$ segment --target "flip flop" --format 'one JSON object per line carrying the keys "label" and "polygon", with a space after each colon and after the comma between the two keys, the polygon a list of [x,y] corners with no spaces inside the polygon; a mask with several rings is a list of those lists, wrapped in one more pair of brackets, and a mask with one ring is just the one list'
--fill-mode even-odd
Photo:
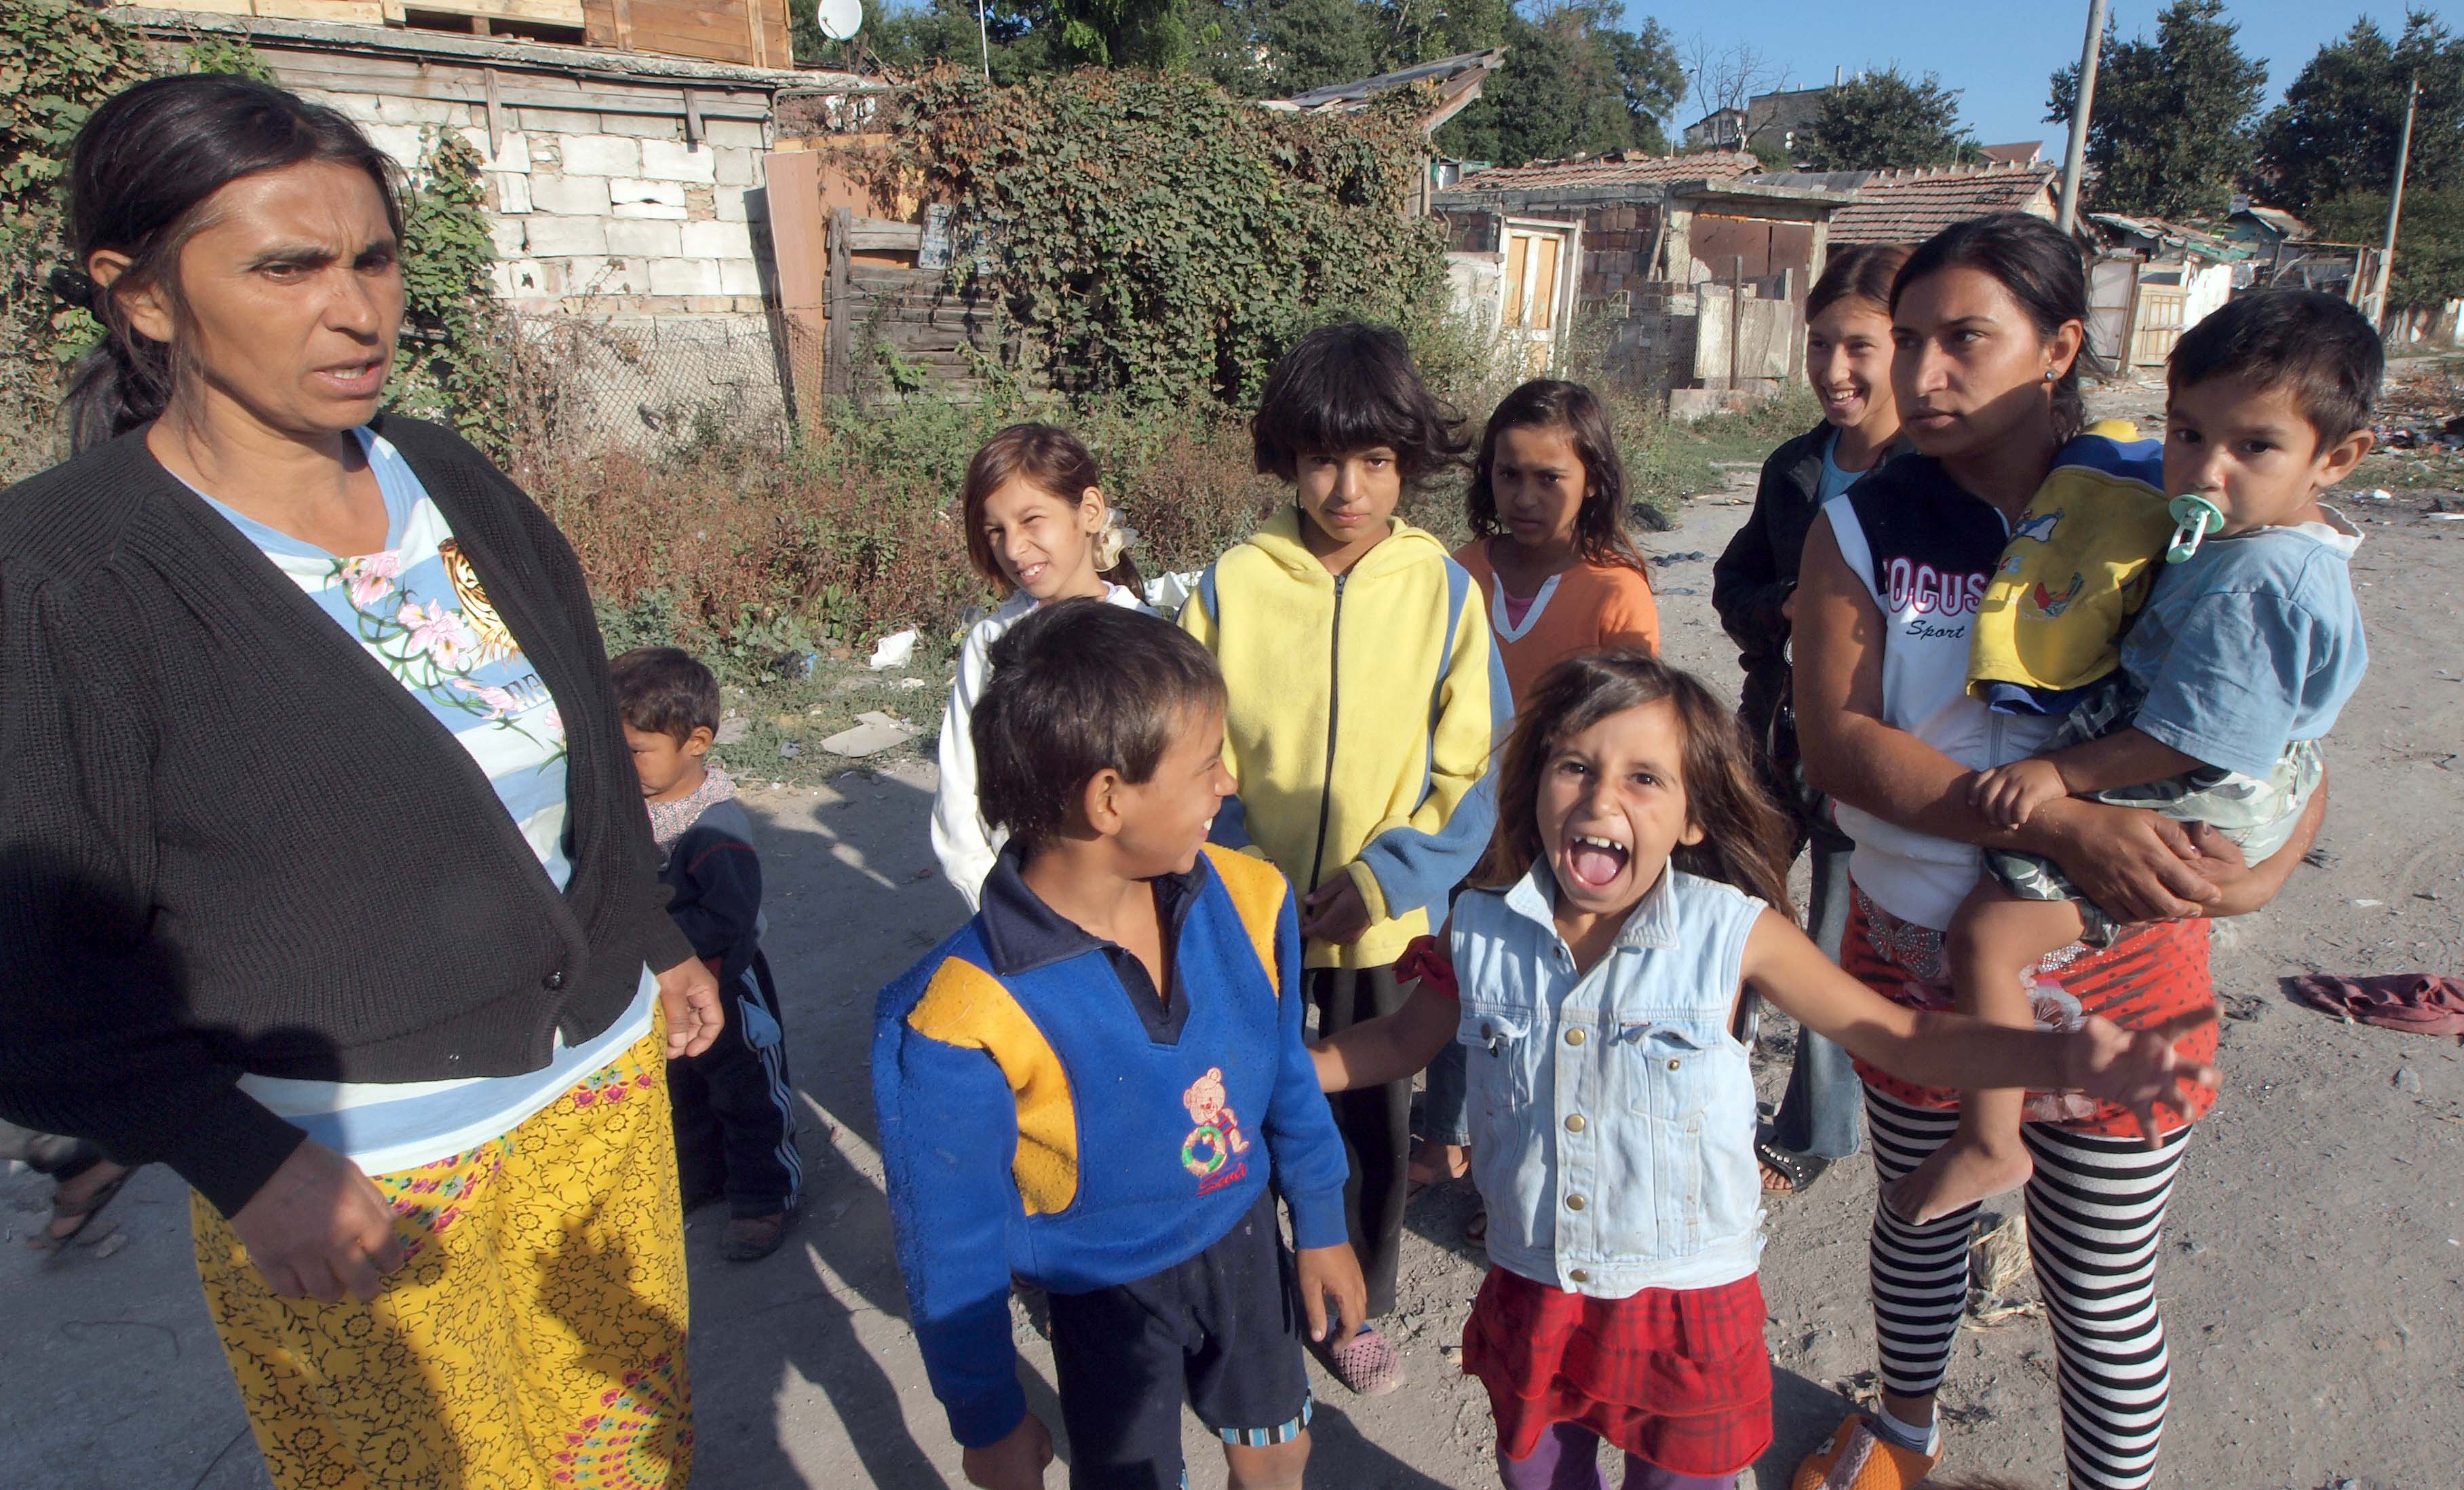
{"label": "flip flop", "polygon": [[1754,1149],[1757,1159],[1764,1168],[1782,1176],[1788,1182],[1783,1186],[1763,1185],[1763,1194],[1770,1195],[1802,1195],[1833,1162],[1822,1156],[1783,1149],[1776,1144],[1771,1128],[1766,1125],[1758,1134]]}
{"label": "flip flop", "polygon": [[[61,1200],[56,1187],[51,1216],[44,1229],[29,1241],[35,1250],[55,1252],[66,1248],[83,1235],[137,1172],[131,1167],[104,1182],[83,1199],[73,1203]],[[60,1182],[64,1183],[85,1173],[102,1161],[98,1153],[93,1162],[74,1165]],[[64,1221],[75,1222],[65,1233],[53,1230]]]}
{"label": "flip flop", "polygon": [[1882,1437],[1866,1415],[1859,1413],[1849,1415],[1828,1439],[1800,1463],[1792,1481],[1792,1490],[1915,1490],[1938,1461],[1938,1457],[1906,1450]]}

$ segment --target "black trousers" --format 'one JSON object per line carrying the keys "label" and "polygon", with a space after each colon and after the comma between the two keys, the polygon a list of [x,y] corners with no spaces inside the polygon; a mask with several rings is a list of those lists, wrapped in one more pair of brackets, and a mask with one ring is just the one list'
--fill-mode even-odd
{"label": "black trousers", "polygon": [[[1390,1313],[1395,1305],[1401,1234],[1408,1190],[1411,1081],[1407,1078],[1390,1084],[1334,1094],[1329,1098],[1351,1162],[1345,1196],[1346,1217],[1367,1285],[1367,1313],[1373,1320]],[[1308,972],[1308,988],[1319,1019],[1319,1036],[1326,1037],[1397,1010],[1405,998],[1391,965],[1354,971],[1320,969]]]}
{"label": "black trousers", "polygon": [[796,1142],[795,1094],[789,1078],[777,997],[765,959],[759,952],[743,976],[721,988],[726,1025],[708,1051],[669,1063],[669,1090],[678,1152],[680,1190],[689,1202],[723,1194],[735,1217],[765,1216],[792,1208],[800,1198],[802,1168]]}

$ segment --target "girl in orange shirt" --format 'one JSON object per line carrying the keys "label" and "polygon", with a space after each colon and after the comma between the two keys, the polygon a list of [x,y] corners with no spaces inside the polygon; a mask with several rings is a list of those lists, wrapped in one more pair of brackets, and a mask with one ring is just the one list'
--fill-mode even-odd
{"label": "girl in orange shirt", "polygon": [[[1518,706],[1533,683],[1559,660],[1601,647],[1627,646],[1657,655],[1660,624],[1641,555],[1624,529],[1630,491],[1606,409],[1590,388],[1568,381],[1535,380],[1519,386],[1499,405],[1487,423],[1467,496],[1473,539],[1453,556],[1481,586],[1511,696]],[[1421,1127],[1424,1140],[1410,1168],[1416,1190],[1468,1173],[1463,1060],[1460,1047],[1450,1047],[1432,1064]],[[1468,1240],[1485,1237],[1485,1215],[1465,1230]]]}
{"label": "girl in orange shirt", "polygon": [[1603,646],[1630,646],[1657,655],[1660,623],[1640,554],[1624,529],[1629,489],[1605,408],[1588,386],[1562,381],[1535,380],[1510,392],[1488,420],[1468,494],[1469,519],[1475,538],[1454,556],[1482,585],[1512,694],[1518,703],[1538,675],[1568,656]]}

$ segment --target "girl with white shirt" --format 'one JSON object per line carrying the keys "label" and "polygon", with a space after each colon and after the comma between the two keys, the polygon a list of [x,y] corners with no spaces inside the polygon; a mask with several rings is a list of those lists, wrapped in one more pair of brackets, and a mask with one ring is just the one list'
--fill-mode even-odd
{"label": "girl with white shirt", "polygon": [[1097,464],[1081,441],[1067,430],[1042,424],[1020,424],[999,431],[973,456],[963,484],[962,510],[969,558],[979,574],[1009,594],[1000,607],[971,627],[963,644],[938,742],[939,781],[931,824],[933,845],[946,876],[973,913],[1002,840],[983,819],[978,800],[976,756],[969,731],[974,708],[990,674],[990,646],[1023,616],[1048,602],[1083,598],[1143,610],[1138,574],[1124,553],[1133,536],[1101,494]]}
{"label": "girl with white shirt", "polygon": [[1840,972],[1792,921],[1786,893],[1788,829],[1764,792],[1731,716],[1700,682],[1638,652],[1611,649],[1559,664],[1526,697],[1500,773],[1498,834],[1439,944],[1425,939],[1399,971],[1421,978],[1405,1008],[1319,1046],[1320,1079],[1331,1089],[1394,1079],[1420,1065],[1451,1038],[1468,1049],[1475,1181],[1488,1208],[1491,1269],[1464,1329],[1463,1368],[1488,1386],[1507,1490],[1595,1490],[1600,1439],[1626,1454],[1626,1490],[1723,1490],[1770,1445],[1771,1378],[1757,1275],[1761,1220],[1748,988],[1865,1059],[1901,1070],[2013,1085],[2086,1088],[2137,1110],[2154,1132],[2156,1106],[2212,1077],[2173,1052],[2169,1028],[2131,1034],[2097,1019],[2069,1033],[2021,1031],[1889,1003]]}

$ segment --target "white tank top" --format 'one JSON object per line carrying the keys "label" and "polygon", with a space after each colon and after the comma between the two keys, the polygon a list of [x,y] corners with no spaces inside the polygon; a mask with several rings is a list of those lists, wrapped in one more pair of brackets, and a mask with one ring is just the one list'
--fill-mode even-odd
{"label": "white tank top", "polygon": [[[1846,565],[1860,578],[1885,621],[1882,719],[1972,770],[2004,764],[2035,754],[2057,727],[2059,719],[1998,714],[1967,693],[1972,625],[1989,579],[2009,537],[2009,524],[1997,509],[1959,488],[1931,457],[1910,454],[1896,459],[1823,507]],[[1972,845],[1915,831],[1838,801],[1836,821],[1856,843],[1850,869],[1857,885],[1883,909],[1917,925],[1943,930],[1982,871],[1981,851]]]}

